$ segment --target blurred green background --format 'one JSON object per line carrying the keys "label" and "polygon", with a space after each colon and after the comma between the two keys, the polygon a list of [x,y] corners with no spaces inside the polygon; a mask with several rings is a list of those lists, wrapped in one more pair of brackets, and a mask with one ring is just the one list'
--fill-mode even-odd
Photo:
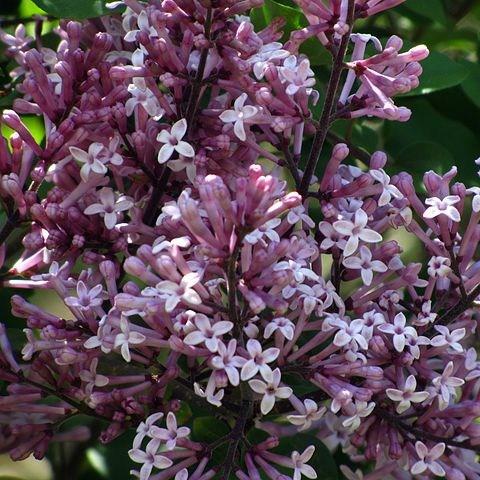
{"label": "blurred green background", "polygon": [[[382,40],[394,34],[404,38],[407,47],[424,42],[429,48],[432,56],[424,62],[424,72],[419,89],[395,101],[413,110],[412,119],[406,124],[366,119],[338,122],[333,129],[349,141],[371,152],[380,148],[388,152],[390,172],[405,170],[412,174],[419,185],[424,171],[432,169],[438,173],[446,172],[453,164],[459,167],[459,178],[470,186],[479,183],[475,159],[480,156],[480,66],[478,61],[480,50],[480,0],[407,0],[403,5],[382,15],[358,22],[354,31],[374,34]],[[65,479],[75,480],[128,479],[131,465],[126,452],[131,444],[131,436],[125,435],[107,447],[97,445],[93,442],[82,446],[65,444],[52,446],[47,459],[41,462],[30,459],[13,465],[5,455],[0,456],[0,479],[40,480]],[[252,12],[254,22],[260,29],[277,16],[287,17],[286,38],[290,30],[304,26],[305,20],[290,0],[266,0],[264,6]],[[34,33],[34,23],[29,21],[33,15],[45,13],[32,0],[0,0],[0,23],[8,31],[13,31],[19,18],[25,20],[30,35]],[[99,0],[35,0],[55,16],[85,16],[101,10]],[[308,41],[303,50],[310,56],[317,77],[320,91],[328,76],[328,57],[314,41]],[[0,45],[0,109],[11,107],[14,96],[5,86],[9,81],[8,73],[13,64],[4,56],[4,48]],[[0,289],[0,301],[4,308],[2,319],[8,326],[12,337],[19,345],[23,337],[23,324],[9,316],[9,299],[13,292],[8,289]],[[25,119],[38,141],[43,138],[42,122],[38,118],[30,117]],[[54,298],[36,295],[35,303],[49,303],[48,307],[53,310],[63,308]],[[408,258],[418,253],[419,246],[402,240]],[[44,22],[43,34],[48,35],[56,24],[56,20]],[[2,128],[2,133],[8,137],[12,132]],[[18,244],[20,237],[9,240]],[[80,422],[89,423],[84,417]],[[92,425],[95,430],[100,425]]]}

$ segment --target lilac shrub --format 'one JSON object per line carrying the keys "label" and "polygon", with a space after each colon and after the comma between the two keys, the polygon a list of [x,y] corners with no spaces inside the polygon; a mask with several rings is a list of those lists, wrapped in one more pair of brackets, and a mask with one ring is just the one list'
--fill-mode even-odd
{"label": "lilac shrub", "polygon": [[[5,241],[15,229],[26,225],[21,254],[3,276],[3,286],[56,292],[69,313],[65,319],[16,295],[11,298],[13,315],[25,320],[25,343],[20,353],[10,344],[5,326],[0,326],[0,378],[9,385],[0,400],[0,448],[15,460],[44,456],[51,442],[84,441],[92,434],[86,426],[64,428],[71,416],[89,415],[104,425],[99,439],[106,444],[130,429],[137,432],[128,454],[137,467],[132,473],[143,480],[276,479],[323,478],[313,467],[323,441],[333,452],[339,445],[351,463],[340,467],[347,479],[415,478],[480,479],[476,454],[480,449],[480,367],[473,344],[477,334],[480,263],[476,252],[480,234],[480,190],[455,183],[456,168],[441,176],[431,171],[424,175],[425,196],[407,172],[388,176],[384,152],[368,153],[339,139],[330,151],[325,141],[335,119],[373,116],[392,121],[407,121],[412,113],[392,99],[418,86],[427,47],[405,49],[396,35],[383,42],[368,34],[354,32],[355,21],[399,5],[403,0],[296,0],[309,23],[282,43],[282,18],[257,32],[247,14],[262,0],[126,0],[109,5],[124,7],[124,13],[83,22],[61,21],[56,32],[60,39],[56,52],[32,41],[19,26],[15,35],[1,34],[18,66],[12,73],[20,96],[0,120],[15,131],[8,140],[0,138],[0,194],[9,219],[0,234],[2,260],[8,255]],[[308,57],[301,53],[302,43],[312,38],[332,54],[331,79],[320,94]],[[426,261],[407,261],[394,234],[401,229],[423,244]],[[198,433],[199,418],[216,417],[228,431],[209,441]],[[27,113],[44,119],[46,139],[39,145],[20,118]],[[319,102],[320,118],[311,109]],[[317,161],[327,150],[328,162]]]}

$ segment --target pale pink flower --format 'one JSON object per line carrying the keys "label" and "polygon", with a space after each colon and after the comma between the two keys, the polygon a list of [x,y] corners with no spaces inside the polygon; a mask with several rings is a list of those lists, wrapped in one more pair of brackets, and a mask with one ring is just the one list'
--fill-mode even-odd
{"label": "pale pink flower", "polygon": [[312,423],[322,418],[326,411],[326,407],[319,408],[316,402],[310,399],[305,399],[303,403],[304,405],[304,412],[306,413],[292,415],[288,415],[287,418],[289,422],[299,427],[299,431],[307,430],[311,427]]}
{"label": "pale pink flower", "polygon": [[294,335],[295,327],[292,321],[285,317],[276,317],[266,325],[264,332],[264,338],[266,339],[270,338],[273,333],[278,330],[287,340],[292,340]]}
{"label": "pale pink flower", "polygon": [[235,339],[231,339],[226,348],[223,342],[218,343],[217,353],[218,355],[212,358],[211,361],[213,367],[218,370],[224,370],[232,386],[238,386],[240,381],[239,373],[237,369],[245,365],[246,359],[240,356],[236,355],[237,342]]}
{"label": "pale pink flower", "polygon": [[333,223],[333,228],[339,233],[348,238],[343,252],[345,257],[352,255],[357,249],[360,240],[370,243],[376,243],[382,241],[382,236],[377,232],[366,227],[368,221],[368,217],[364,210],[358,209],[355,214],[353,221],[347,220],[339,220]]}
{"label": "pale pink flower", "polygon": [[373,411],[375,407],[375,403],[373,402],[357,401],[355,404],[355,413],[343,421],[342,424],[345,428],[347,428],[352,432],[358,429],[361,423],[361,419],[369,416]]}
{"label": "pale pink flower", "polygon": [[416,392],[417,382],[414,375],[409,375],[405,382],[404,388],[401,390],[389,388],[390,389],[386,389],[386,395],[392,400],[398,403],[396,409],[397,413],[401,414],[407,410],[411,407],[411,403],[420,403],[428,399],[430,395],[427,391]]}
{"label": "pale pink flower", "polygon": [[181,119],[172,125],[170,133],[165,129],[158,134],[157,139],[163,145],[160,150],[158,156],[158,162],[162,164],[168,161],[175,152],[185,157],[192,158],[195,156],[195,152],[192,146],[187,142],[182,140],[187,131],[187,122],[185,119]]}
{"label": "pale pink flower", "polygon": [[267,364],[276,360],[280,352],[279,348],[269,348],[263,351],[260,342],[254,339],[249,339],[246,346],[250,357],[244,364],[241,371],[241,380],[247,380],[253,378],[259,371],[262,376],[270,370]]}
{"label": "pale pink flower", "polygon": [[430,449],[421,441],[417,441],[415,444],[415,450],[420,460],[413,464],[410,470],[413,476],[421,475],[428,470],[436,476],[441,477],[445,476],[446,472],[439,462],[436,461],[441,458],[445,450],[446,445],[443,443],[439,443]]}
{"label": "pale pink flower", "polygon": [[152,432],[152,428],[157,421],[163,418],[163,412],[158,412],[148,416],[145,422],[141,422],[138,426],[136,430],[136,435],[133,441],[133,448],[138,449],[142,443],[145,437],[153,438]]}
{"label": "pale pink flower", "polygon": [[80,175],[83,181],[87,182],[90,176],[91,172],[98,175],[105,175],[108,170],[105,164],[109,159],[100,155],[100,154],[104,148],[103,144],[95,142],[89,145],[88,152],[74,146],[69,147],[69,151],[73,158],[83,164],[80,170]]}
{"label": "pale pink flower", "polygon": [[460,222],[461,219],[460,214],[456,207],[453,206],[460,201],[460,197],[457,195],[450,195],[440,199],[436,197],[428,198],[424,201],[429,206],[423,214],[423,218],[431,219],[436,217],[440,215],[444,215],[451,219],[452,221],[456,222]]}
{"label": "pale pink flower", "polygon": [[173,450],[176,446],[177,440],[183,438],[187,437],[190,433],[190,429],[187,427],[178,427],[176,417],[173,412],[168,412],[166,420],[166,429],[157,427],[155,426],[151,428],[152,437],[166,442],[166,446],[167,450]]}
{"label": "pale pink flower", "polygon": [[406,319],[404,314],[401,312],[395,316],[393,324],[387,323],[379,326],[378,329],[382,332],[393,336],[393,342],[395,349],[399,352],[403,351],[407,342],[407,338],[411,336],[416,337],[417,333],[414,327],[406,326]]}
{"label": "pale pink flower", "polygon": [[122,212],[130,209],[134,204],[132,200],[127,197],[123,196],[116,199],[114,191],[110,188],[104,186],[98,193],[100,203],[94,203],[90,205],[84,210],[84,214],[91,215],[100,214],[104,219],[105,226],[108,230],[112,230],[116,225],[118,221],[118,215]]}
{"label": "pale pink flower", "polygon": [[436,336],[431,339],[431,345],[435,347],[440,347],[448,345],[451,350],[451,353],[461,353],[464,351],[463,346],[458,342],[465,337],[466,333],[466,329],[464,328],[456,329],[451,332],[447,326],[439,325],[435,325],[434,328],[441,334]]}
{"label": "pale pink flower", "polygon": [[157,454],[160,444],[160,440],[156,439],[152,439],[148,444],[145,451],[135,448],[131,449],[128,453],[130,457],[134,462],[143,464],[140,471],[140,480],[148,480],[154,467],[158,469],[166,469],[173,465],[172,460],[158,453]]}
{"label": "pale pink flower", "polygon": [[258,108],[250,105],[244,105],[248,97],[248,96],[245,92],[234,101],[234,109],[225,111],[218,117],[225,123],[234,123],[234,132],[238,139],[244,142],[246,139],[245,122],[255,116],[258,112]]}
{"label": "pale pink flower", "polygon": [[208,350],[214,353],[217,352],[220,341],[219,338],[223,335],[231,331],[233,327],[233,323],[229,321],[219,321],[212,324],[209,318],[202,314],[197,314],[194,320],[196,330],[192,331],[185,337],[184,342],[188,345],[196,345],[204,343]]}
{"label": "pale pink flower", "polygon": [[466,382],[462,379],[452,376],[454,367],[452,360],[446,366],[442,374],[435,377],[432,381],[432,383],[438,393],[437,398],[438,398],[439,406],[440,410],[447,408],[450,402],[450,398],[456,398],[456,393],[455,389],[463,385]]}
{"label": "pale pink flower", "polygon": [[130,330],[130,324],[126,316],[122,315],[120,322],[121,333],[117,334],[115,338],[114,345],[115,348],[121,347],[120,348],[122,356],[126,362],[131,362],[130,345],[140,345],[146,341],[146,337],[142,334],[138,332]]}
{"label": "pale pink flower", "polygon": [[373,272],[383,273],[387,271],[387,266],[382,262],[378,260],[372,260],[372,252],[365,246],[361,246],[359,250],[359,256],[353,256],[343,259],[343,265],[349,269],[360,270],[362,280],[366,286],[370,286],[373,279]]}
{"label": "pale pink flower", "polygon": [[86,392],[89,396],[95,387],[102,387],[106,386],[109,382],[109,378],[103,375],[95,373],[98,365],[98,358],[94,358],[90,364],[89,370],[83,370],[79,372],[79,376],[82,381],[86,383]]}
{"label": "pale pink flower", "polygon": [[90,289],[89,290],[83,281],[79,280],[76,285],[77,297],[71,296],[65,298],[64,301],[66,305],[73,308],[77,308],[83,311],[86,311],[92,308],[101,306],[103,301],[101,297],[103,290],[102,284],[99,284]]}
{"label": "pale pink flower", "polygon": [[289,398],[293,392],[290,387],[281,387],[279,386],[281,379],[281,371],[277,368],[273,371],[269,369],[262,375],[265,381],[254,379],[250,380],[249,384],[252,390],[257,393],[262,395],[261,408],[262,414],[266,415],[273,409],[276,398],[285,399]]}
{"label": "pale pink flower", "polygon": [[291,455],[291,459],[293,464],[294,469],[293,480],[301,480],[302,474],[309,479],[316,479],[317,475],[314,469],[310,466],[306,464],[311,459],[313,455],[315,450],[315,446],[308,446],[305,450],[301,455],[298,451],[294,451]]}

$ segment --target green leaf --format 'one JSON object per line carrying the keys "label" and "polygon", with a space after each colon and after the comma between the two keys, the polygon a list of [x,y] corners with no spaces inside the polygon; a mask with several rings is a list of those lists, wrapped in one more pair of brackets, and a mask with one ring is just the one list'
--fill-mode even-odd
{"label": "green leaf", "polygon": [[264,5],[260,7],[253,9],[250,16],[251,20],[256,28],[257,31],[267,27],[271,23],[273,19],[280,17],[284,18],[286,22],[284,29],[285,34],[289,35],[291,31],[302,28],[308,24],[303,14],[299,9],[284,5],[274,0],[265,0]]}
{"label": "green leaf", "polygon": [[473,103],[480,109],[480,66],[479,64],[466,61],[463,61],[462,64],[467,68],[469,72],[467,76],[461,85],[464,92]]}
{"label": "green leaf", "polygon": [[107,9],[103,0],[33,0],[36,5],[42,9],[48,14],[58,18],[83,19],[97,17],[111,13],[111,10]]}
{"label": "green leaf", "polygon": [[405,123],[395,122],[384,123],[385,150],[394,160],[393,166],[396,171],[414,169],[411,173],[418,178],[426,170],[430,169],[445,171],[455,164],[459,167],[457,180],[470,184],[478,184],[477,167],[474,162],[480,150],[480,142],[477,135],[459,121],[453,120],[445,116],[432,106],[425,96],[424,98],[409,99],[405,102],[407,107],[411,109],[413,113],[411,120]]}
{"label": "green leaf", "polygon": [[229,433],[230,429],[226,423],[214,417],[199,417],[194,419],[192,430],[192,440],[208,443],[212,443]]}
{"label": "green leaf", "polygon": [[408,0],[405,5],[409,10],[418,14],[424,17],[440,23],[446,25],[448,21],[446,16],[445,11],[442,0]]}
{"label": "green leaf", "polygon": [[463,82],[468,74],[468,69],[463,65],[452,60],[446,55],[434,51],[430,53],[429,57],[421,62],[423,73],[420,78],[420,86],[416,89],[402,96],[415,96],[428,94],[437,91],[453,87]]}

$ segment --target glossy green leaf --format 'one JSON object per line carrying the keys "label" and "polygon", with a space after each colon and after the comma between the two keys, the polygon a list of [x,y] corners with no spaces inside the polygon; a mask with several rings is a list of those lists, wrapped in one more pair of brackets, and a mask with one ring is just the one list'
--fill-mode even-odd
{"label": "glossy green leaf", "polygon": [[408,0],[405,4],[406,8],[417,14],[421,15],[421,16],[440,23],[445,25],[447,23],[447,19],[442,1],[443,0]]}
{"label": "glossy green leaf", "polygon": [[275,18],[282,17],[285,19],[286,23],[284,29],[285,34],[289,35],[291,31],[302,28],[308,24],[303,14],[299,9],[288,6],[273,0],[265,0],[264,5],[260,7],[256,8],[251,11],[251,19],[257,30],[267,27]]}
{"label": "glossy green leaf", "polygon": [[194,419],[192,430],[192,439],[202,442],[211,443],[226,435],[230,432],[230,429],[226,423],[221,420],[214,417],[199,417]]}
{"label": "glossy green leaf", "polygon": [[35,4],[47,13],[55,17],[60,18],[83,19],[96,17],[110,13],[112,11],[105,7],[105,1],[101,0],[33,0]]}
{"label": "glossy green leaf", "polygon": [[461,63],[467,68],[469,73],[461,85],[464,92],[473,103],[480,109],[480,65],[476,63],[465,61]]}

